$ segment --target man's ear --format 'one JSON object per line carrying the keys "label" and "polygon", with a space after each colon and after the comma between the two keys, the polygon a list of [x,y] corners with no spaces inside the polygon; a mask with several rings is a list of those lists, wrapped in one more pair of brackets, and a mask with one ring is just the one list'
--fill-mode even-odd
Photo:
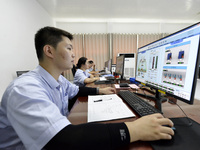
{"label": "man's ear", "polygon": [[53,47],[49,45],[45,45],[43,48],[44,55],[46,55],[48,57],[53,58],[53,50],[54,48]]}

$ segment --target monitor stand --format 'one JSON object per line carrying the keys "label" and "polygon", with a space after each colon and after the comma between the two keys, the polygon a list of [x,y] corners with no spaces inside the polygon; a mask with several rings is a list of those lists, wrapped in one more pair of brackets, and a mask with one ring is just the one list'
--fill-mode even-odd
{"label": "monitor stand", "polygon": [[[154,92],[155,96],[146,94],[138,93],[134,93],[140,96],[142,96],[148,99],[153,99],[151,100],[155,101],[155,107],[162,112],[162,103],[167,101],[168,99],[164,97],[162,97],[160,92],[158,92],[157,88],[155,94]],[[153,93],[152,90],[151,93]]]}
{"label": "monitor stand", "polygon": [[167,101],[168,99],[164,97],[162,97],[160,92],[156,89],[156,101],[155,105],[156,103],[155,107],[163,113],[162,110],[162,103]]}

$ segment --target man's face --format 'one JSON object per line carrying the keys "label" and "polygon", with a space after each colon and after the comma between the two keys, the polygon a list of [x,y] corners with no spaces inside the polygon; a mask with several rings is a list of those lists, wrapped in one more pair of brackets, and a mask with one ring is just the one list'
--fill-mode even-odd
{"label": "man's face", "polygon": [[72,68],[74,63],[74,58],[75,56],[72,50],[73,50],[72,42],[71,42],[69,38],[63,36],[62,38],[63,40],[57,44],[57,46],[54,52],[54,63],[57,68],[62,71],[67,70]]}
{"label": "man's face", "polygon": [[90,64],[92,63],[89,63],[89,68],[91,68],[94,64],[95,63]]}

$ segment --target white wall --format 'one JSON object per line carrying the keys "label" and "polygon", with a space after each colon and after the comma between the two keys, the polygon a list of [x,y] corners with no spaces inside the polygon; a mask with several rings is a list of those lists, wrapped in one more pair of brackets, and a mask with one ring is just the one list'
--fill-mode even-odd
{"label": "white wall", "polygon": [[16,70],[30,70],[36,67],[38,63],[34,46],[34,35],[38,29],[44,26],[49,25],[53,26],[53,21],[51,17],[47,13],[35,0],[1,0],[0,3],[0,45],[1,43],[0,50],[1,51],[0,58],[0,67],[1,71],[0,76],[0,102],[3,93],[8,85],[16,76]]}
{"label": "white wall", "polygon": [[187,23],[161,22],[163,23],[155,22],[110,22],[85,22],[68,22],[60,20],[58,21],[54,21],[56,22],[56,26],[63,29],[67,29],[68,32],[75,33],[137,33],[135,34],[144,33],[171,33],[175,32],[195,23],[195,22]]}

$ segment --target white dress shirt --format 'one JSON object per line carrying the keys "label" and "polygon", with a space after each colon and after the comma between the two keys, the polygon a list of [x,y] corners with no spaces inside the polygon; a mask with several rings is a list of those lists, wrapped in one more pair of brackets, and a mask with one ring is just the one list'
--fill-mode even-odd
{"label": "white dress shirt", "polygon": [[91,74],[90,74],[86,71],[84,71],[80,69],[78,69],[75,74],[74,79],[74,84],[76,84],[76,85],[81,87],[85,86],[84,80],[87,78],[89,78]]}
{"label": "white dress shirt", "polygon": [[60,75],[58,81],[57,81],[44,69],[39,65],[36,69],[27,73],[22,75],[11,83],[6,90],[2,98],[2,101],[0,107],[0,148],[16,149],[39,150],[43,148],[56,134],[70,123],[66,116],[68,115],[68,99],[72,98],[77,94],[79,89],[78,86],[71,84],[67,79]]}

